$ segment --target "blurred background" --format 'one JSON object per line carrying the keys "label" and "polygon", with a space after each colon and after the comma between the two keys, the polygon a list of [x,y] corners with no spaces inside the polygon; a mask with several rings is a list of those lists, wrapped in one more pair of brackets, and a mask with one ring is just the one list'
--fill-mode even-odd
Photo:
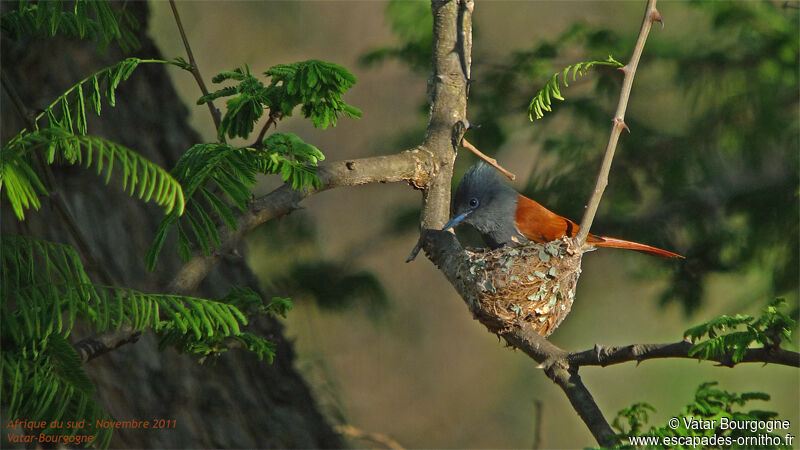
{"label": "blurred background", "polygon": [[[721,314],[756,313],[776,296],[784,296],[796,318],[798,298],[798,151],[800,144],[798,113],[798,2],[664,2],[658,7],[667,26],[651,30],[625,120],[633,132],[622,137],[606,194],[592,231],[651,244],[684,254],[686,261],[666,261],[631,252],[603,250],[587,255],[572,312],[550,340],[567,350],[583,350],[594,346],[677,341],[688,327]],[[560,390],[542,374],[528,357],[510,350],[475,321],[449,284],[425,258],[403,263],[416,241],[420,194],[402,185],[378,185],[332,190],[305,200],[302,210],[260,228],[247,238],[247,260],[265,293],[293,297],[295,307],[284,324],[297,352],[296,363],[328,421],[387,435],[408,447],[570,448],[591,445],[595,442]],[[518,175],[515,187],[560,213],[577,221],[592,187],[622,79],[616,70],[601,67],[561,90],[567,101],[554,104],[554,112],[533,124],[527,118],[528,101],[555,72],[573,63],[610,56],[627,61],[642,19],[643,2],[492,2],[476,4],[469,120],[480,127],[469,132],[468,139]],[[419,143],[424,133],[431,28],[428,2],[177,2],[199,67],[208,83],[214,74],[247,64],[257,74],[276,64],[318,58],[346,66],[360,80],[344,99],[364,112],[360,120],[343,119],[335,129],[319,130],[297,116],[280,122],[278,131],[296,133],[334,160],[393,153]],[[777,411],[797,436],[800,417],[800,379],[795,368],[747,365],[729,369],[692,361],[666,360],[581,370],[581,376],[609,420],[622,408],[643,400],[658,408],[650,423],[657,426],[679,413],[702,381],[717,380],[726,391],[766,391],[774,400],[747,407]],[[197,378],[174,376],[178,387],[154,382],[153,398],[187,411],[220,409],[216,417],[231,415],[231,408],[202,400],[217,398],[181,381]],[[185,55],[168,2],[150,2],[149,32],[165,59]],[[190,112],[190,122],[205,142],[216,138],[207,108],[194,105],[200,94],[189,73],[173,69],[169,75]],[[112,364],[138,372],[131,378],[148,381],[195,365],[187,357],[168,362],[155,356],[132,370],[129,355],[146,344],[108,356]],[[248,447],[245,430],[222,429],[221,421],[203,435],[203,445]],[[227,387],[236,359],[226,354],[213,376],[203,367],[197,372]],[[140,399],[136,413],[126,410],[124,401],[106,401],[114,415],[148,412],[159,406]],[[254,389],[274,392],[279,405],[287,403],[280,388],[266,380]],[[461,150],[454,184],[475,159]],[[291,366],[291,350],[280,346],[276,367]],[[271,191],[280,180],[264,177],[255,195]],[[126,391],[121,385],[99,389],[112,399]],[[480,245],[471,230],[458,230],[465,243]],[[263,373],[252,371],[242,384],[253,385]],[[96,368],[97,376],[113,384],[120,381]],[[108,230],[128,229],[124,216]],[[229,399],[234,405],[251,396],[233,394]],[[261,420],[242,412],[241,424]],[[126,130],[134,142],[145,132]],[[278,420],[293,421],[295,416],[285,412]],[[175,145],[158,141],[142,147]]]}
{"label": "blurred background", "polygon": [[[601,250],[586,256],[573,312],[550,339],[569,351],[600,345],[677,341],[688,327],[721,314],[756,313],[772,298],[785,295],[796,316],[798,277],[798,4],[779,2],[694,3],[665,1],[658,6],[667,26],[652,29],[637,75],[626,119],[632,133],[623,134],[594,232],[650,243],[688,256],[685,262],[662,260],[633,252]],[[403,263],[415,243],[420,194],[403,185],[373,185],[325,192],[302,203],[305,209],[260,228],[248,240],[247,258],[266,292],[293,297],[296,305],[286,321],[288,336],[295,340],[299,366],[330,421],[384,434],[409,447],[583,447],[595,442],[562,393],[526,356],[508,349],[471,318],[464,304],[442,275],[425,258]],[[492,2],[476,2],[471,95],[467,117],[481,128],[468,132],[468,139],[518,175],[515,187],[560,213],[578,221],[594,180],[621,85],[620,72],[601,67],[561,91],[568,101],[555,103],[553,113],[532,124],[527,117],[527,102],[555,72],[578,61],[613,57],[627,62],[640,25],[644,2]],[[393,153],[421,142],[426,121],[425,95],[431,33],[428,2],[183,2],[178,5],[199,66],[205,77],[246,64],[255,72],[295,60],[320,59],[346,66],[359,80],[345,99],[364,111],[361,120],[341,120],[336,128],[322,131],[298,117],[280,122],[279,131],[296,133],[323,151],[329,160]],[[618,410],[640,400],[658,408],[650,423],[657,426],[680,411],[702,381],[717,380],[726,391],[766,391],[774,400],[750,407],[777,411],[798,433],[800,382],[796,369],[745,364],[734,369],[675,359],[580,370],[582,377],[610,421]],[[165,57],[184,54],[168,4],[153,2],[151,32]],[[171,71],[176,87],[189,106],[200,96],[190,74]],[[193,107],[190,121],[206,140],[214,140],[213,125],[205,107]],[[454,184],[475,158],[461,150]],[[265,194],[279,183],[266,178],[257,189]],[[458,230],[464,240],[479,245],[469,230]]]}

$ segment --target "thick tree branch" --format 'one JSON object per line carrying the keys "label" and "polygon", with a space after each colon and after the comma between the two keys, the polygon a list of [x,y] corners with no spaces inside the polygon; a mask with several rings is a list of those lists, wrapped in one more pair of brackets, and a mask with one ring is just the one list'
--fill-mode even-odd
{"label": "thick tree branch", "polygon": [[622,130],[627,128],[624,119],[635,73],[648,35],[653,22],[658,21],[663,23],[660,15],[656,9],[656,0],[648,0],[639,34],[630,60],[627,65],[623,67],[624,77],[617,109],[612,124],[611,133],[595,186],[580,224],[580,230],[575,238],[576,248],[582,248],[587,238],[601,199],[608,182],[608,177],[618,140]]}
{"label": "thick tree branch", "polygon": [[311,188],[299,191],[284,185],[264,196],[252,201],[247,211],[238,217],[236,232],[226,229],[221,232],[222,245],[214,250],[210,255],[195,253],[194,257],[182,267],[168,287],[168,292],[185,294],[193,291],[219,261],[223,255],[231,253],[247,233],[257,226],[277,217],[287,214],[299,208],[299,202],[312,195],[329,189],[346,186],[353,186],[378,182],[382,183],[406,181],[421,189],[429,183],[429,175],[432,171],[428,155],[418,150],[411,150],[392,155],[334,162],[320,166],[318,174],[322,185],[319,189]]}
{"label": "thick tree branch", "polygon": [[[700,359],[694,356],[689,356],[688,351],[693,346],[691,342],[685,340],[673,343],[657,344],[637,344],[622,346],[604,347],[597,344],[593,349],[571,353],[565,357],[571,365],[580,366],[605,366],[633,361],[640,362],[651,359],[666,358],[677,358]],[[731,367],[739,363],[770,363],[795,367],[800,367],[800,353],[786,350],[779,347],[772,348],[752,348],[747,350],[741,361],[735,363],[729,355],[708,359],[719,363],[722,366]]]}
{"label": "thick tree branch", "polygon": [[420,148],[431,156],[434,162],[433,179],[424,192],[421,219],[421,229],[441,229],[449,218],[452,172],[458,146],[465,130],[469,64],[471,52],[472,14],[472,0],[432,0],[431,5],[434,22],[433,61],[433,72],[428,86],[431,105],[426,135]]}

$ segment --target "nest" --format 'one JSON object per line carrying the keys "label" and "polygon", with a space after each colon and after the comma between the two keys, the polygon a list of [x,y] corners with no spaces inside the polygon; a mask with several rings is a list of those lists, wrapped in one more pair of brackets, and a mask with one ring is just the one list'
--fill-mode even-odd
{"label": "nest", "polygon": [[541,335],[546,337],[558,327],[570,311],[575,295],[576,285],[580,274],[581,252],[571,250],[566,241],[555,241],[545,244],[534,244],[523,247],[511,248],[505,247],[489,251],[468,251],[470,263],[468,277],[474,288],[476,304],[470,305],[477,318],[494,332],[498,333],[508,329],[518,321],[528,322]]}

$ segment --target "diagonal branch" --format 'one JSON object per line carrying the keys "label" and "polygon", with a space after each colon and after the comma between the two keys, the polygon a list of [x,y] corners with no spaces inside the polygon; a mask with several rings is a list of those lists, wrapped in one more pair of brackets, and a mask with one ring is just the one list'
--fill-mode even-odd
{"label": "diagonal branch", "polygon": [[618,438],[604,417],[593,397],[582,381],[578,373],[578,367],[571,365],[566,358],[568,354],[537,333],[528,323],[518,322],[511,330],[498,334],[510,345],[521,350],[541,364],[537,367],[544,369],[546,375],[562,389],[573,407],[592,433],[595,438],[602,446],[611,447],[619,444]]}
{"label": "diagonal branch", "polygon": [[239,244],[245,235],[255,227],[300,208],[299,202],[312,195],[333,188],[366,184],[406,181],[419,188],[428,185],[431,164],[427,155],[419,150],[410,150],[391,155],[335,162],[320,166],[318,173],[322,185],[319,189],[311,188],[300,191],[291,189],[288,185],[281,186],[268,194],[252,201],[247,211],[238,217],[236,231],[226,230],[221,233],[222,244],[209,255],[197,253],[180,270],[167,289],[169,293],[187,293],[192,292],[220,260],[222,256],[231,253]]}
{"label": "diagonal branch", "polygon": [[477,156],[496,169],[502,173],[512,181],[514,181],[516,177],[515,174],[500,166],[495,158],[492,158],[487,155],[483,153],[473,145],[465,139],[462,138],[461,145],[471,151]]}
{"label": "diagonal branch", "polygon": [[82,364],[112,351],[125,344],[136,342],[142,333],[127,324],[123,324],[120,328],[111,330],[88,337],[78,342],[73,346],[80,357]]}
{"label": "diagonal branch", "polygon": [[576,247],[581,248],[586,241],[604,191],[608,183],[608,177],[618,140],[623,129],[628,129],[624,119],[635,73],[648,35],[653,22],[658,21],[664,24],[656,8],[656,0],[648,0],[639,34],[629,63],[620,69],[625,73],[616,113],[613,119],[611,132],[594,190],[587,205],[586,210],[580,224],[580,229],[575,239]]}
{"label": "diagonal branch", "polygon": [[[208,255],[197,253],[180,270],[166,290],[171,293],[190,293],[200,284],[226,253],[231,253],[250,230],[272,219],[280,217],[300,208],[299,202],[312,195],[332,188],[377,183],[407,181],[417,188],[424,187],[429,181],[430,163],[426,155],[418,150],[411,150],[392,155],[334,162],[320,167],[318,174],[322,183],[321,188],[298,191],[284,185],[266,195],[252,201],[248,210],[238,217],[237,231],[221,232],[222,245]],[[121,329],[107,331],[80,341],[75,346],[84,363],[128,343],[135,342],[141,333],[125,324]]]}

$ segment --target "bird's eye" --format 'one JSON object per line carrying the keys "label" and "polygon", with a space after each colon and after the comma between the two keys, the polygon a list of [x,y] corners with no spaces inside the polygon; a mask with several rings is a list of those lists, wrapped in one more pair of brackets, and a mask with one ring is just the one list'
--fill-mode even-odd
{"label": "bird's eye", "polygon": [[476,208],[479,204],[479,202],[477,198],[471,198],[469,202],[469,206],[472,208]]}

